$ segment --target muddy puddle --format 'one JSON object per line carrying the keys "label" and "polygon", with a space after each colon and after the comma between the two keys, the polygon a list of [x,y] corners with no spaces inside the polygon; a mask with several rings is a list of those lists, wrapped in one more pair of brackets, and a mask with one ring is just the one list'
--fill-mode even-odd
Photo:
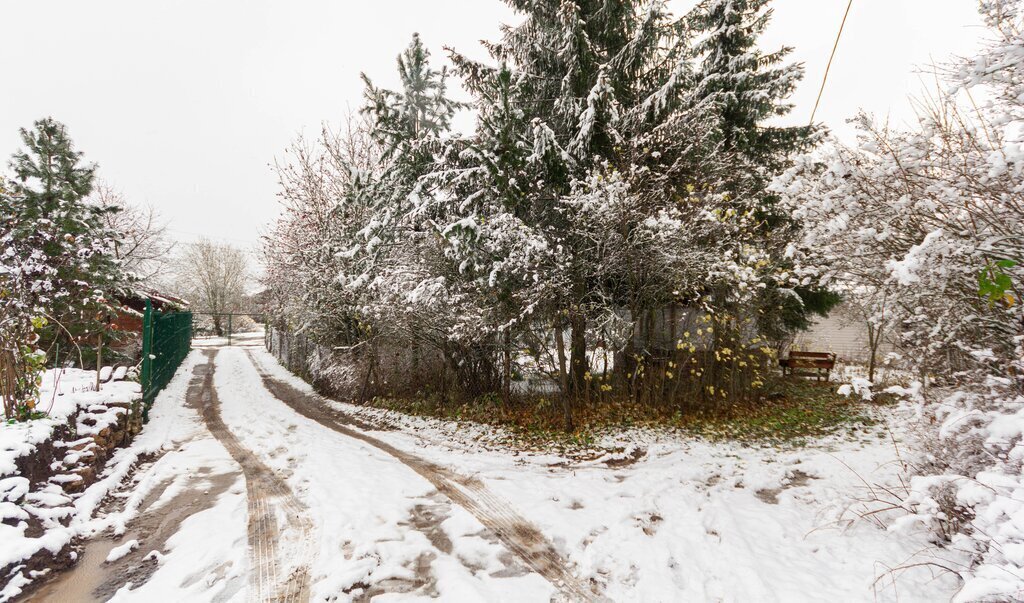
{"label": "muddy puddle", "polygon": [[783,484],[776,488],[764,489],[756,490],[755,495],[758,499],[767,504],[779,504],[779,495],[785,490],[805,486],[815,477],[797,469],[788,474],[784,480]]}
{"label": "muddy puddle", "polygon": [[[78,552],[78,561],[70,570],[55,575],[21,600],[34,603],[55,602],[91,603],[107,601],[120,589],[130,583],[133,588],[145,583],[158,568],[158,560],[152,551],[166,552],[166,541],[178,531],[183,521],[190,516],[211,507],[220,495],[229,489],[240,476],[236,473],[214,474],[206,470],[197,473],[195,477],[182,491],[158,506],[154,506],[171,483],[166,483],[156,488],[142,504],[140,515],[130,522],[130,529],[122,536],[115,538],[107,536],[95,538],[85,542]],[[138,546],[122,557],[110,562],[105,561],[114,549],[133,540],[138,541]]]}

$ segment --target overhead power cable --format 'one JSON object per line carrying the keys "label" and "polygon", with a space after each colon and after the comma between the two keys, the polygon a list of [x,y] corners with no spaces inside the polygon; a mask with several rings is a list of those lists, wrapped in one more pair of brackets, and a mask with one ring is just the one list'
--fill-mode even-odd
{"label": "overhead power cable", "polygon": [[820,103],[827,80],[830,68],[833,60],[849,13],[852,5],[853,0],[849,0],[841,22],[839,30],[836,37],[832,51],[829,58],[823,78],[811,116],[809,124],[813,125],[815,115]]}

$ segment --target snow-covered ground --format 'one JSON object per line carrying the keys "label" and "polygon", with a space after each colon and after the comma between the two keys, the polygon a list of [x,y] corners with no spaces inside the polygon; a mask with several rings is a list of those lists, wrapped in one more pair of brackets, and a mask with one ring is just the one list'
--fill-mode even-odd
{"label": "snow-covered ground", "polygon": [[[31,572],[16,565],[40,551],[58,552],[76,537],[89,533],[86,525],[99,501],[116,481],[103,480],[86,490],[69,495],[65,491],[69,482],[85,482],[75,470],[84,458],[93,458],[98,449],[91,437],[110,429],[127,410],[127,405],[140,397],[139,384],[122,380],[125,372],[119,369],[110,381],[96,389],[96,372],[77,369],[49,370],[44,374],[37,409],[47,413],[47,417],[26,422],[0,424],[0,561],[0,568],[12,568],[9,575],[0,576],[0,602],[15,594],[30,580]],[[44,442],[51,446],[53,458],[46,459],[54,475],[45,484],[31,484],[28,478],[18,473],[17,461],[35,455]],[[69,426],[73,428],[65,438],[54,440],[55,430]],[[110,371],[106,369],[102,377],[111,378]]]}
{"label": "snow-covered ground", "polygon": [[[604,458],[582,463],[551,455],[516,454],[480,448],[472,437],[458,438],[453,430],[439,428],[437,422],[406,418],[407,429],[374,434],[399,448],[412,451],[432,461],[478,479],[529,517],[565,554],[578,575],[600,585],[602,594],[616,601],[753,601],[879,600],[924,601],[947,600],[957,588],[956,578],[927,566],[907,567],[939,559],[946,565],[962,563],[965,559],[933,549],[922,535],[895,535],[859,518],[860,510],[877,506],[858,502],[870,500],[875,483],[894,484],[900,470],[898,441],[908,436],[902,411],[894,411],[888,424],[852,437],[848,434],[829,438],[805,449],[779,450],[639,433],[620,438],[637,441],[645,456],[636,463],[619,465]],[[259,364],[274,375],[310,392],[310,387],[261,354]],[[363,409],[333,402],[339,408],[358,415]],[[630,458],[632,449],[614,458]]]}
{"label": "snow-covered ground", "polygon": [[[12,473],[15,468],[15,459],[33,451],[38,444],[48,439],[55,428],[67,423],[69,417],[79,410],[112,402],[130,402],[140,396],[138,383],[119,380],[101,384],[100,390],[96,391],[96,371],[69,368],[58,370],[47,370],[44,374],[37,409],[47,413],[47,418],[25,422],[0,425],[0,477]],[[95,426],[81,425],[80,430],[91,433],[98,431]],[[110,422],[100,417],[96,425],[105,426]],[[119,376],[123,378],[125,373],[119,371]],[[110,410],[111,415],[120,411]]]}
{"label": "snow-covered ground", "polygon": [[[481,431],[413,418],[401,420],[402,429],[366,429],[328,419],[302,405],[315,401],[309,387],[279,366],[254,340],[253,345],[195,350],[153,408],[151,422],[132,447],[117,454],[107,479],[123,479],[129,461],[155,451],[116,493],[113,508],[86,523],[90,534],[109,529],[122,535],[94,557],[95,585],[114,583],[118,588],[103,592],[118,601],[239,601],[257,598],[328,601],[438,598],[451,601],[547,601],[555,598],[630,601],[800,601],[948,600],[959,586],[955,578],[926,564],[938,555],[946,566],[964,561],[931,547],[922,535],[896,534],[857,518],[858,500],[868,496],[868,484],[893,482],[900,467],[890,433],[881,429],[828,439],[804,449],[774,450],[641,433],[631,434],[638,444],[622,453],[583,462],[550,454],[520,454],[477,442]],[[171,513],[190,495],[193,505],[168,534],[153,534],[146,516]],[[381,425],[379,412],[331,402],[354,421]],[[907,436],[903,420],[890,424],[896,442]],[[147,572],[112,571],[119,564],[145,565]],[[68,593],[59,580],[46,594]]]}

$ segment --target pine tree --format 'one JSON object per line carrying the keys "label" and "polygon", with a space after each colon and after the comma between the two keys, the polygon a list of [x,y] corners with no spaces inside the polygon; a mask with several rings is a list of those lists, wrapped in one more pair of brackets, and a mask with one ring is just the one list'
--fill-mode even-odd
{"label": "pine tree", "polygon": [[[770,0],[704,0],[688,16],[689,25],[696,36],[703,36],[694,49],[701,62],[696,74],[695,102],[712,105],[716,115],[713,131],[717,144],[716,152],[732,164],[727,176],[719,185],[728,196],[724,205],[740,213],[749,212],[759,225],[750,231],[751,243],[768,251],[778,264],[795,225],[778,207],[779,196],[767,190],[771,180],[790,167],[795,156],[811,149],[822,132],[819,126],[776,126],[768,123],[771,119],[789,114],[793,106],[786,101],[804,75],[802,65],[785,62],[793,48],[786,47],[764,54],[756,44],[771,20]],[[769,280],[759,303],[764,310],[759,321],[762,334],[772,339],[778,339],[795,330],[807,328],[811,314],[824,314],[839,301],[838,296],[823,289],[801,287],[781,289]]]}
{"label": "pine tree", "polygon": [[432,170],[435,156],[441,148],[443,139],[448,133],[453,115],[461,105],[447,97],[447,69],[434,69],[430,64],[430,55],[418,34],[414,34],[409,45],[396,60],[402,88],[396,91],[379,88],[363,73],[366,103],[362,111],[372,122],[370,135],[380,148],[380,162],[371,176],[358,184],[342,205],[351,204],[368,208],[369,219],[355,235],[360,241],[348,276],[361,283],[371,282],[383,272],[393,268],[400,255],[394,254],[399,240],[409,247],[421,247],[413,253],[413,259],[424,255],[422,247],[432,245],[412,215],[419,209],[420,179]]}
{"label": "pine tree", "polygon": [[[26,149],[14,153],[10,164],[13,174],[10,198],[9,238],[15,242],[37,241],[42,255],[40,261],[50,268],[50,276],[40,285],[46,293],[39,300],[51,323],[44,335],[45,347],[59,340],[76,345],[82,334],[99,332],[104,318],[113,310],[112,298],[126,283],[114,253],[115,233],[108,231],[103,219],[103,212],[118,211],[116,207],[100,208],[85,201],[92,190],[96,166],[82,163],[82,154],[76,151],[64,125],[48,117],[36,122],[32,129],[21,129],[21,137]],[[66,353],[71,345],[64,345]]]}
{"label": "pine tree", "polygon": [[770,0],[705,0],[691,12],[688,19],[695,35],[704,36],[694,49],[701,61],[696,76],[695,102],[711,101],[718,114],[716,133],[723,153],[734,156],[747,169],[727,184],[733,192],[752,193],[761,204],[772,203],[765,191],[768,180],[789,166],[793,155],[814,146],[816,126],[775,126],[765,123],[770,119],[788,114],[793,106],[786,102],[803,76],[802,65],[784,62],[793,49],[786,46],[774,52],[764,53],[756,46],[774,12],[768,7]]}
{"label": "pine tree", "polygon": [[401,83],[401,90],[393,91],[376,87],[367,75],[362,75],[366,87],[364,112],[372,118],[373,124],[371,135],[381,148],[381,158],[390,188],[399,187],[382,202],[402,205],[420,177],[428,171],[440,140],[449,130],[454,113],[461,105],[447,97],[447,69],[436,70],[432,68],[429,61],[430,55],[418,34],[414,34],[411,43],[396,60]]}
{"label": "pine tree", "polygon": [[366,88],[365,95],[367,103],[365,110],[374,117],[373,136],[383,147],[383,156],[388,159],[407,156],[413,153],[417,146],[424,141],[437,138],[449,129],[452,117],[460,104],[446,97],[448,69],[435,70],[430,65],[430,53],[424,46],[418,33],[414,33],[410,44],[396,60],[402,88],[399,92],[375,87],[368,76],[362,75]]}
{"label": "pine tree", "polygon": [[418,35],[414,35],[409,45],[396,61],[402,87],[396,90],[379,89],[364,75],[366,102],[362,111],[371,123],[370,135],[380,150],[378,164],[354,185],[339,204],[338,214],[358,216],[350,226],[343,227],[346,244],[341,245],[339,279],[357,299],[355,310],[365,338],[374,341],[385,338],[414,350],[424,342],[441,349],[449,331],[436,323],[449,324],[453,316],[451,306],[438,305],[438,300],[449,298],[434,259],[442,253],[438,240],[421,200],[424,177],[434,169],[436,156],[442,149],[454,114],[462,105],[447,96],[448,71],[431,67],[429,53]]}
{"label": "pine tree", "polygon": [[[507,30],[500,42],[488,46],[499,66],[489,67],[455,54],[452,58],[476,99],[480,117],[477,135],[449,154],[449,174],[453,174],[452,226],[446,231],[464,257],[462,262],[492,284],[506,278],[506,290],[520,289],[519,311],[499,322],[525,319],[522,309],[557,317],[553,335],[559,339],[564,320],[570,331],[568,386],[576,392],[584,388],[588,368],[586,335],[595,323],[608,324],[626,307],[635,316],[699,288],[679,278],[690,266],[680,264],[668,270],[649,270],[636,264],[658,265],[643,248],[635,248],[611,264],[607,244],[595,242],[594,222],[578,210],[598,211],[582,183],[597,185],[609,178],[626,182],[637,213],[622,216],[613,237],[621,237],[620,243],[646,241],[647,219],[662,213],[679,225],[684,212],[690,216],[695,234],[704,231],[705,222],[698,219],[701,203],[679,204],[697,180],[714,178],[716,171],[710,161],[696,162],[693,158],[711,156],[689,89],[692,85],[691,59],[682,21],[672,18],[661,2],[549,1],[509,3],[526,14],[523,24]],[[550,287],[540,296],[530,281],[547,283]],[[540,311],[538,297],[547,307]]]}

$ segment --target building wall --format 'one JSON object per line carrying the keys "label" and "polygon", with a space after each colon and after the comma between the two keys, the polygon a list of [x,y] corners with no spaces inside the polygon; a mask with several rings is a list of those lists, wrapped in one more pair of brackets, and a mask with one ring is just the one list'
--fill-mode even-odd
{"label": "building wall", "polygon": [[[803,351],[834,352],[843,363],[867,364],[870,357],[867,328],[864,321],[855,317],[847,307],[840,303],[828,316],[815,320],[809,330],[799,333],[789,348]],[[700,320],[700,312],[691,307],[677,306],[674,312],[668,308],[655,311],[651,322],[643,323],[634,335],[634,344],[639,348],[644,346],[647,324],[653,327],[651,341],[653,347],[659,349],[675,349],[675,340],[671,337],[673,317],[675,320],[675,338],[680,339],[685,331],[692,335],[687,339],[697,345],[698,349],[703,349],[710,344],[707,335],[697,335],[697,328],[706,328],[707,324]],[[878,350],[876,359],[880,364],[887,354],[897,350],[890,342],[883,341]],[[746,335],[748,339],[755,337],[757,333],[753,330]]]}
{"label": "building wall", "polygon": [[[840,362],[866,364],[870,357],[867,328],[864,322],[853,317],[840,304],[826,317],[817,319],[810,329],[797,335],[790,349],[805,351],[834,352]],[[883,341],[877,352],[876,361],[881,362],[888,353],[895,351],[895,347],[888,341]]]}

